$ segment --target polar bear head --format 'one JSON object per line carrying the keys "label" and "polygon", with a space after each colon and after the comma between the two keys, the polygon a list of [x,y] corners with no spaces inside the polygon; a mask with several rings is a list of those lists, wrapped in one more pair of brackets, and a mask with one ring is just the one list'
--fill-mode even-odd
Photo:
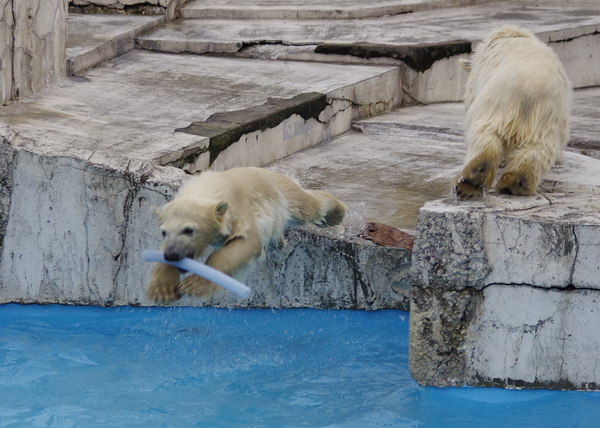
{"label": "polar bear head", "polygon": [[177,199],[154,211],[158,216],[160,229],[163,237],[163,243],[161,248],[164,252],[164,256],[167,261],[177,261],[186,257],[195,258],[202,254],[210,244],[221,242],[226,239],[227,229],[225,218],[229,206],[227,202],[221,202],[216,204],[200,203],[187,199]]}

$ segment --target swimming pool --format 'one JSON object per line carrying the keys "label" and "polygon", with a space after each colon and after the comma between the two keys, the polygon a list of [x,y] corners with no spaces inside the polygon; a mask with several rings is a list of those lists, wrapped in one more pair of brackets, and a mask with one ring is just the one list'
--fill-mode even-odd
{"label": "swimming pool", "polygon": [[354,427],[359,428],[382,427],[600,427],[600,393],[459,388],[424,388],[414,383],[408,372],[408,313],[399,311],[281,310],[236,310],[209,308],[114,308],[20,305],[0,305],[0,427]]}

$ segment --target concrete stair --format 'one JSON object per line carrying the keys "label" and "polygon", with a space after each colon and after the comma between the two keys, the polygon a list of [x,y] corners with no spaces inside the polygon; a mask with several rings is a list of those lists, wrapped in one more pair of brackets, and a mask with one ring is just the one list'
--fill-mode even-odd
{"label": "concrete stair", "polygon": [[[471,46],[479,41],[493,28],[508,24],[526,27],[551,45],[561,58],[575,87],[587,87],[599,84],[600,56],[600,9],[584,4],[577,6],[538,6],[500,2],[492,2],[463,7],[447,7],[461,2],[425,2],[421,5],[429,10],[416,9],[415,13],[386,15],[383,8],[378,14],[362,19],[333,19],[327,15],[337,5],[312,4],[294,5],[289,7],[248,5],[237,7],[217,2],[209,4],[197,1],[184,5],[180,11],[181,19],[176,20],[147,35],[137,36],[136,41],[143,48],[166,52],[217,53],[269,59],[370,64],[391,64],[400,66],[405,104],[458,101],[462,99],[467,75],[458,64],[457,59],[465,57],[471,50]],[[277,19],[259,19],[256,15],[278,17],[288,9],[295,10],[289,17]],[[352,3],[345,8],[358,13],[364,6]],[[375,5],[364,8],[384,7]]]}

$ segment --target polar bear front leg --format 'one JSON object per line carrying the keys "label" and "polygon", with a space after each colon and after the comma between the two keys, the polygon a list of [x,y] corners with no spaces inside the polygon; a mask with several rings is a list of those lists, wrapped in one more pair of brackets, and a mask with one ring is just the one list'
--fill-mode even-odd
{"label": "polar bear front leg", "polygon": [[146,286],[146,294],[149,299],[159,302],[172,302],[177,300],[181,297],[178,290],[179,278],[179,272],[175,267],[161,263],[154,263],[150,279]]}
{"label": "polar bear front leg", "polygon": [[[227,243],[208,257],[206,264],[228,275],[232,275],[237,271],[245,267],[260,257],[262,253],[262,244],[258,230],[254,230],[245,237],[237,237]],[[186,294],[203,299],[207,298],[213,293],[222,289],[221,287],[197,275],[190,275],[183,280],[179,286],[179,290],[182,294]]]}

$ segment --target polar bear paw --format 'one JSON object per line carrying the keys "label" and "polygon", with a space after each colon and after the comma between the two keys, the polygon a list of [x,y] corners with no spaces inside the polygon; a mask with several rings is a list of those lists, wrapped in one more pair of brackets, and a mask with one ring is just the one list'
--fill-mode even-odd
{"label": "polar bear paw", "polygon": [[506,194],[529,196],[535,192],[538,184],[533,175],[533,174],[527,171],[506,171],[501,177],[496,185],[496,189],[499,193]]}
{"label": "polar bear paw", "polygon": [[183,280],[179,285],[179,293],[185,294],[202,299],[206,299],[212,294],[222,289],[221,287],[215,284],[208,280],[197,275],[190,275]]}
{"label": "polar bear paw", "polygon": [[151,278],[147,285],[146,294],[149,299],[162,303],[173,302],[179,299],[180,295],[178,289],[179,277],[178,275],[173,278]]}
{"label": "polar bear paw", "polygon": [[490,188],[494,180],[496,167],[497,166],[495,161],[482,156],[469,163],[453,180],[453,189],[458,197],[465,198],[472,198],[479,195],[485,190]]}

